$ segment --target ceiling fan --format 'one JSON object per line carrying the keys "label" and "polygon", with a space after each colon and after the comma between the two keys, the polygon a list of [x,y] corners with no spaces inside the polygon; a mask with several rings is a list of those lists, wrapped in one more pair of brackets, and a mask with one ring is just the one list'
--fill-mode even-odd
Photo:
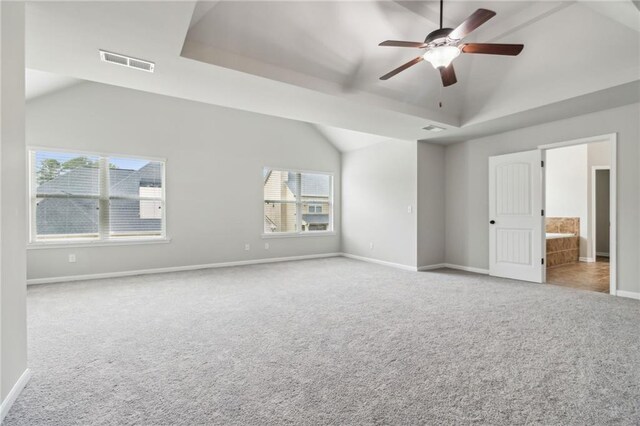
{"label": "ceiling fan", "polygon": [[462,39],[497,14],[493,11],[485,9],[478,9],[455,29],[443,28],[443,0],[440,0],[440,28],[428,34],[424,42],[416,42],[389,40],[382,42],[378,46],[385,46],[406,47],[422,49],[426,49],[424,53],[381,77],[380,80],[386,80],[424,60],[429,62],[440,71],[443,86],[449,86],[457,82],[455,71],[451,62],[461,53],[487,54],[517,56],[522,50],[525,45],[519,44],[466,43],[461,43]]}

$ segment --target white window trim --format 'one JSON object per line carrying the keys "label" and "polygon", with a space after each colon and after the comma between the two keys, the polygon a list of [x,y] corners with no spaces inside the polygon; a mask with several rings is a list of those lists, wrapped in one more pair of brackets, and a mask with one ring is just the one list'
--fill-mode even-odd
{"label": "white window trim", "polygon": [[[166,158],[90,151],[78,150],[71,148],[58,148],[42,146],[26,146],[28,163],[27,168],[28,193],[27,202],[28,225],[29,223],[27,249],[86,247],[112,246],[142,244],[171,243],[171,238],[167,236],[166,193],[166,168],[167,162]],[[35,186],[33,169],[35,160],[35,155],[37,151],[68,153],[95,156],[100,157],[100,174],[108,169],[108,158],[114,158],[135,159],[162,163],[162,215],[161,222],[162,226],[160,235],[145,236],[138,236],[130,238],[124,237],[109,237],[109,229],[102,224],[103,219],[101,216],[98,237],[85,240],[81,238],[52,238],[48,240],[36,240],[35,192]],[[119,199],[127,197],[108,197],[108,172],[106,179],[101,179],[100,194],[97,198],[101,201],[100,215],[104,210],[102,203],[104,198],[108,204],[109,199]],[[106,161],[106,170],[102,161]]]}
{"label": "white window trim", "polygon": [[262,233],[261,236],[263,239],[280,238],[291,238],[304,237],[302,238],[311,237],[334,236],[338,234],[334,231],[303,231],[299,232],[291,232],[269,233]]}
{"label": "white window trim", "polygon": [[[274,171],[286,172],[300,174],[316,174],[330,176],[331,178],[330,182],[329,211],[329,221],[330,229],[323,231],[302,231],[302,214],[298,214],[296,218],[296,224],[298,231],[284,232],[278,232],[268,233],[262,232],[261,236],[263,239],[274,238],[306,237],[317,236],[329,236],[336,235],[334,220],[334,187],[335,177],[333,172],[313,171],[309,170],[293,169],[281,167],[274,167],[264,166],[261,170],[267,169]],[[300,197],[301,185],[298,185],[298,192],[295,203],[298,211],[302,212],[302,206],[303,202]],[[262,228],[264,230],[264,177],[261,182],[263,197]]]}

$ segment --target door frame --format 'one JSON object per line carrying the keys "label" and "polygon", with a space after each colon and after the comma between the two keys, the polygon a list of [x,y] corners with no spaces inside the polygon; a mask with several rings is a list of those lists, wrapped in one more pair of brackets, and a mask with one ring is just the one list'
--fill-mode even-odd
{"label": "door frame", "polygon": [[[616,296],[617,288],[617,207],[618,202],[617,195],[617,133],[606,134],[554,143],[537,146],[541,153],[542,160],[546,162],[546,150],[570,146],[586,144],[597,142],[609,142],[611,150],[609,171],[610,170],[610,246],[609,252],[610,270],[610,286],[609,293]],[[546,167],[542,167],[542,205],[545,210],[545,219],[546,217]],[[543,251],[543,256],[546,260],[546,237],[543,226],[541,235]],[[543,275],[545,283],[546,281],[546,266]],[[592,209],[595,209],[592,198]],[[596,224],[592,224],[592,232],[595,225]]]}
{"label": "door frame", "polygon": [[[591,243],[594,262],[597,257],[596,242],[597,221],[596,200],[597,202],[596,193],[596,185],[597,171],[608,170],[610,171],[610,166],[592,166],[591,175],[592,186],[591,190],[591,207],[590,211],[592,219],[591,229],[591,233],[593,237]],[[609,203],[611,203],[611,199],[609,199]],[[611,229],[609,231],[611,234]],[[611,241],[611,235],[610,238]]]}

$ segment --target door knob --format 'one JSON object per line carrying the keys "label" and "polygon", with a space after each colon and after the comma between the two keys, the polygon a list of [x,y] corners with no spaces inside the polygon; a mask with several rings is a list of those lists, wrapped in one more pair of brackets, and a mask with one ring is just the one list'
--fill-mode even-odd
{"label": "door knob", "polygon": [[495,220],[490,220],[490,222],[489,223],[493,225],[494,223],[495,225]]}

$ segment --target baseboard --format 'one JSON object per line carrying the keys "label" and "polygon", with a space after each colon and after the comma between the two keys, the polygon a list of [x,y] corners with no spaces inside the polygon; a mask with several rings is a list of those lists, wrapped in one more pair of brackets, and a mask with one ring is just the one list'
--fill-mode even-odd
{"label": "baseboard", "polygon": [[439,263],[441,264],[436,264],[418,267],[418,271],[426,271],[439,269],[446,268],[459,270],[469,272],[487,275],[489,274],[489,271],[486,269],[477,268],[447,263]]}
{"label": "baseboard", "polygon": [[596,261],[596,259],[588,257],[579,257],[579,261],[581,262],[592,263]]}
{"label": "baseboard", "polygon": [[616,290],[616,296],[624,297],[634,299],[640,300],[640,293],[636,292],[624,291],[620,290]]}
{"label": "baseboard", "polygon": [[420,271],[426,271],[440,269],[447,267],[445,263],[441,263],[439,264],[435,264],[423,266],[418,267],[417,270]]}
{"label": "baseboard", "polygon": [[460,270],[474,273],[487,275],[489,274],[489,270],[480,268],[464,266],[454,264],[446,263],[445,262],[444,267],[452,269]]}
{"label": "baseboard", "polygon": [[610,254],[607,252],[596,252],[596,256],[605,257],[610,257]]}
{"label": "baseboard", "polygon": [[417,267],[396,263],[381,260],[377,259],[360,256],[347,253],[342,253],[342,256],[349,258],[366,262],[378,264],[405,270],[410,271],[417,271],[418,269]]}
{"label": "baseboard", "polygon": [[27,368],[19,378],[0,405],[0,424],[3,422],[11,407],[22,391],[31,377],[31,370]]}
{"label": "baseboard", "polygon": [[139,270],[123,271],[103,273],[56,277],[29,279],[27,281],[27,285],[31,285],[55,283],[110,278],[163,273],[188,271],[205,269],[251,265],[313,259],[335,257],[341,256],[343,253],[326,253],[322,254],[306,255],[288,257],[272,258],[206,264],[181,266]]}

